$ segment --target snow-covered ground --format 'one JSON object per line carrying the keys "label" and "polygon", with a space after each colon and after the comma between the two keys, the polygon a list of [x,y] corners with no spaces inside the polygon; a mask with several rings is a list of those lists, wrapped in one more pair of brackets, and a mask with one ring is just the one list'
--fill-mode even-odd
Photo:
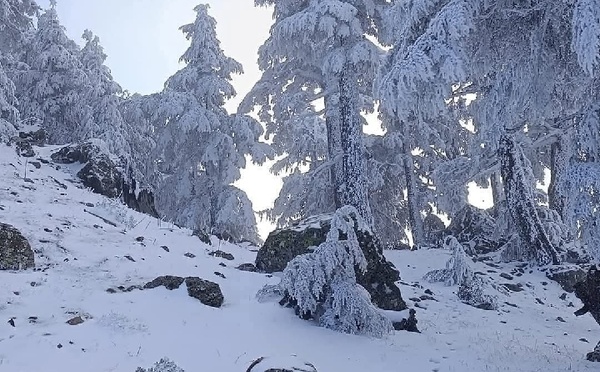
{"label": "snow-covered ground", "polygon": [[[263,285],[277,283],[276,277],[236,270],[236,265],[254,261],[254,249],[216,241],[210,247],[186,231],[118,206],[84,189],[74,181],[76,167],[42,164],[40,170],[27,164],[27,175],[34,183],[24,182],[25,159],[17,157],[13,149],[0,145],[0,222],[11,224],[21,230],[36,251],[36,269],[23,272],[0,272],[0,372],[134,371],[138,366],[148,367],[165,355],[188,372],[213,371],[245,371],[252,360],[262,356],[282,356],[297,354],[317,367],[320,372],[475,371],[597,371],[598,365],[585,361],[584,357],[600,338],[600,329],[589,315],[577,318],[572,313],[581,303],[571,294],[560,300],[563,292],[557,284],[546,279],[542,273],[534,272],[509,280],[497,277],[503,272],[510,272],[512,266],[494,268],[478,263],[474,268],[502,282],[522,283],[525,291],[498,296],[502,305],[498,311],[479,310],[461,303],[454,294],[458,288],[424,282],[421,278],[428,270],[442,268],[451,253],[441,250],[388,252],[388,257],[401,271],[403,296],[411,306],[415,303],[407,299],[423,296],[426,288],[432,291],[434,300],[421,300],[417,312],[421,334],[397,332],[382,340],[336,333],[297,318],[290,309],[281,308],[277,303],[259,303],[254,295]],[[173,291],[162,288],[111,293],[105,290],[120,286],[141,285],[157,276],[165,275],[196,276],[219,283],[226,299],[222,308],[210,308],[187,296],[185,286]],[[207,254],[216,248],[234,254],[234,261],[211,257]],[[118,223],[117,228],[85,211],[90,211]],[[83,324],[70,325],[65,322],[75,316],[82,316]],[[49,160],[51,147],[41,149],[41,157]],[[406,285],[418,282],[423,287]]]}

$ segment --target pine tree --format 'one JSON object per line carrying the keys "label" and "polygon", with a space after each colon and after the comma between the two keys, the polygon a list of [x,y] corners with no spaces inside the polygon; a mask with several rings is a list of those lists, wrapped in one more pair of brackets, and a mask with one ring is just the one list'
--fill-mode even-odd
{"label": "pine tree", "polygon": [[237,61],[225,56],[216,35],[216,21],[208,13],[208,5],[200,5],[195,8],[197,15],[194,23],[182,26],[181,30],[190,42],[190,46],[179,60],[187,65],[169,78],[162,93],[158,97],[158,111],[157,116],[159,121],[157,155],[162,164],[160,168],[165,177],[159,184],[157,194],[159,211],[167,218],[185,226],[202,230],[209,233],[232,237],[236,240],[246,239],[254,242],[258,241],[255,220],[250,202],[244,192],[230,185],[240,178],[240,169],[246,166],[246,154],[261,163],[269,153],[268,147],[258,141],[262,131],[260,124],[248,117],[240,115],[229,115],[224,108],[225,101],[236,94],[231,82],[232,74],[242,73],[242,67]]}
{"label": "pine tree", "polygon": [[82,37],[86,42],[79,55],[82,66],[87,76],[88,87],[83,91],[83,99],[89,109],[85,113],[84,121],[80,123],[80,127],[75,137],[81,140],[96,138],[102,139],[108,146],[112,153],[122,158],[127,165],[131,150],[128,143],[128,139],[131,135],[119,109],[123,92],[121,87],[114,80],[108,67],[104,64],[107,57],[100,43],[100,39],[89,30],[85,30]]}
{"label": "pine tree", "polygon": [[82,97],[88,86],[87,77],[79,59],[79,48],[74,41],[68,38],[63,27],[60,23],[56,9],[56,4],[53,0],[50,8],[39,16],[36,32],[28,42],[24,58],[28,68],[19,72],[16,80],[17,96],[22,119],[28,122],[39,124],[47,131],[50,142],[58,144],[62,144],[77,140],[73,135],[79,132],[80,124],[89,115],[89,108]]}
{"label": "pine tree", "polygon": [[2,62],[0,62],[0,141],[5,142],[16,134],[16,127],[19,114],[17,108],[15,107],[17,103],[14,95],[15,87],[12,81],[8,77],[3,67]]}
{"label": "pine tree", "polygon": [[[259,105],[259,118],[266,123],[268,134],[273,134],[275,148],[283,154],[295,139],[292,134],[303,132],[293,127],[312,126],[318,122],[319,128],[326,127],[327,141],[327,155],[321,167],[327,167],[333,191],[334,206],[338,207],[347,204],[357,207],[361,214],[372,224],[372,215],[368,199],[368,188],[365,172],[366,163],[364,145],[362,141],[362,126],[364,119],[360,114],[362,110],[372,110],[371,84],[379,62],[380,49],[364,35],[376,36],[379,23],[379,8],[388,3],[384,1],[354,1],[300,2],[288,0],[257,0],[256,5],[273,5],[275,22],[271,29],[270,37],[259,50],[259,66],[263,72],[263,76],[246,98],[241,107],[246,112]],[[307,161],[314,164],[322,160],[317,153],[292,154],[286,161],[292,167]],[[329,204],[328,199],[323,199],[320,204]]]}

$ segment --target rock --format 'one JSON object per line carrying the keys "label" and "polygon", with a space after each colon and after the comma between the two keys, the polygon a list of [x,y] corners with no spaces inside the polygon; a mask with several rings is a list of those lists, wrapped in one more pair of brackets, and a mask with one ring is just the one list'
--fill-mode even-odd
{"label": "rock", "polygon": [[12,326],[12,327],[16,327],[14,320],[14,318],[10,318],[8,322],[6,322]]}
{"label": "rock", "polygon": [[44,129],[40,129],[36,131],[26,132],[19,132],[19,139],[25,141],[26,141],[33,145],[38,146],[43,146],[46,144],[47,140],[47,135]]}
{"label": "rock", "polygon": [[137,184],[135,179],[130,179],[127,183],[123,179],[122,190],[122,197],[125,204],[130,208],[139,212],[147,214],[158,219],[159,215],[155,206],[154,194],[149,190],[145,189],[137,190]]}
{"label": "rock", "polygon": [[205,305],[218,308],[222,306],[224,299],[219,284],[196,277],[187,277],[185,280],[189,296],[197,299]]}
{"label": "rock", "polygon": [[417,327],[416,311],[414,309],[410,309],[409,312],[409,318],[407,319],[405,318],[398,322],[393,322],[393,326],[395,330],[399,331],[404,330],[409,332],[413,332],[420,333],[420,332]]}
{"label": "rock", "polygon": [[84,322],[84,321],[81,316],[77,316],[68,320],[66,323],[70,325],[78,325]]}
{"label": "rock", "polygon": [[236,269],[243,271],[252,272],[256,272],[257,270],[256,266],[252,263],[245,263],[236,267]]}
{"label": "rock", "polygon": [[146,239],[142,236],[139,236],[134,239],[138,242],[142,242]]}
{"label": "rock", "polygon": [[596,346],[592,352],[586,354],[586,360],[593,362],[600,362],[600,341]]}
{"label": "rock", "polygon": [[195,254],[188,252],[187,252],[183,255],[186,257],[191,258],[195,258],[196,256]]}
{"label": "rock", "polygon": [[22,270],[34,267],[34,253],[27,239],[13,226],[6,224],[0,223],[0,270]]}
{"label": "rock", "polygon": [[215,271],[214,273],[215,275],[220,277],[224,279],[226,279],[226,276],[223,274],[219,272]]}
{"label": "rock", "polygon": [[546,276],[550,279],[556,281],[562,288],[564,291],[572,293],[575,289],[575,285],[579,282],[584,281],[586,277],[586,273],[581,267],[574,265],[562,265],[557,267],[552,267],[546,272]]}
{"label": "rock", "polygon": [[145,289],[151,289],[156,288],[163,285],[166,289],[173,290],[179,288],[185,279],[182,277],[176,276],[166,275],[164,276],[160,276],[151,281],[147,283],[142,287]]}
{"label": "rock", "polygon": [[51,159],[56,163],[65,164],[70,164],[78,162],[81,163],[86,163],[94,157],[102,153],[102,151],[99,144],[94,141],[89,141],[84,143],[75,145],[71,145],[63,147],[51,155]]}
{"label": "rock", "polygon": [[40,169],[41,167],[41,163],[37,161],[33,161],[29,163],[34,166],[36,169]]}
{"label": "rock", "polygon": [[170,249],[166,246],[161,246],[161,248],[167,252],[170,252]]}
{"label": "rock", "polygon": [[288,357],[261,357],[253,361],[245,372],[318,372],[314,365],[298,358],[297,355],[292,355]]}
{"label": "rock", "polygon": [[230,253],[225,252],[220,250],[215,250],[217,251],[210,252],[209,255],[214,257],[221,258],[228,260],[234,260],[234,256]]}
{"label": "rock", "polygon": [[500,276],[501,277],[508,280],[512,280],[514,277],[511,275],[507,273],[501,273]]}
{"label": "rock", "polygon": [[210,245],[211,243],[210,236],[202,230],[201,229],[197,229],[193,231],[192,236],[195,236],[199,238],[203,243],[208,244]]}
{"label": "rock", "polygon": [[18,155],[24,157],[33,157],[36,155],[30,142],[26,141],[19,140],[16,144],[15,148]]}
{"label": "rock", "polygon": [[116,164],[105,154],[100,154],[90,159],[87,163],[76,175],[83,181],[84,186],[91,188],[95,193],[112,198],[118,197],[121,193],[122,189],[122,183],[123,177]]}
{"label": "rock", "polygon": [[[314,248],[325,241],[326,235],[330,228],[331,214],[327,214],[309,218],[289,228],[276,230],[270,234],[258,253],[255,264],[258,271],[268,273],[283,271],[289,261],[301,254],[312,252]],[[357,282],[369,292],[373,304],[382,309],[400,311],[406,309],[407,307],[395,282],[399,280],[399,273],[392,263],[388,262],[384,256],[382,250],[372,234],[357,230],[357,238],[368,263],[366,272],[357,272]]]}
{"label": "rock", "polygon": [[467,205],[455,215],[447,229],[447,233],[453,235],[465,248],[467,254],[484,254],[496,251],[504,244],[504,242],[493,240],[492,237],[496,228],[496,222],[486,211],[470,205]]}

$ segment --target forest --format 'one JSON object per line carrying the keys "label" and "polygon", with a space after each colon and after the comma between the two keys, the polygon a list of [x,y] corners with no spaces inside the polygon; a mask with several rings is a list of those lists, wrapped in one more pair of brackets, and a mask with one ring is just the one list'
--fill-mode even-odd
{"label": "forest", "polygon": [[[44,10],[33,0],[0,0],[0,140],[11,144],[20,132],[43,130],[48,145],[64,145],[94,141],[116,160],[129,190],[149,195],[157,216],[201,235],[214,235],[234,243],[249,242],[260,247],[256,218],[266,218],[282,230],[322,215],[329,215],[329,230],[311,254],[296,256],[285,268],[280,284],[262,289],[260,296],[282,295],[301,317],[315,319],[320,325],[340,331],[382,337],[393,324],[376,310],[377,295],[359,285],[373,255],[383,258],[382,250],[446,248],[454,252],[447,268],[426,274],[429,281],[460,285],[459,295],[474,306],[495,306],[469,265],[470,258],[490,255],[503,262],[522,262],[539,269],[570,263],[596,264],[600,256],[600,0],[255,0],[256,5],[273,9],[273,25],[256,58],[262,75],[233,114],[225,110],[225,103],[237,94],[231,81],[244,67],[223,51],[208,4],[195,7],[196,20],[179,28],[190,46],[180,58],[183,67],[165,81],[163,91],[146,95],[128,93],[113,79],[99,38],[89,29],[76,41],[69,38],[58,16],[55,0]],[[271,164],[270,172],[283,178],[283,186],[271,209],[255,211],[246,193],[234,185],[248,163]],[[493,207],[485,211],[469,205],[468,196],[474,187],[491,190]],[[469,220],[474,234],[456,237],[454,226]],[[364,249],[365,233],[372,238],[376,253]],[[366,134],[366,126],[381,126],[382,134]]]}

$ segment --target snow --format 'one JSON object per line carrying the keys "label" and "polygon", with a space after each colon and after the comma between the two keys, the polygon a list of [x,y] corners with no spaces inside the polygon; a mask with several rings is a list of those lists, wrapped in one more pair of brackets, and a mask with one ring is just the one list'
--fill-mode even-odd
{"label": "snow", "polygon": [[[597,366],[584,360],[585,353],[592,350],[599,337],[598,326],[590,316],[576,318],[573,313],[580,303],[572,294],[561,300],[562,289],[537,271],[509,280],[498,278],[500,272],[509,272],[514,267],[491,268],[482,263],[473,263],[473,270],[485,273],[497,282],[522,282],[525,291],[499,295],[499,311],[484,311],[461,303],[455,294],[456,288],[422,281],[423,273],[443,267],[451,252],[443,250],[391,251],[386,255],[401,271],[403,296],[412,307],[411,298],[423,295],[425,287],[433,291],[435,300],[421,300],[417,309],[420,333],[397,332],[387,338],[379,339],[337,333],[297,318],[291,309],[282,308],[275,302],[258,302],[254,295],[266,284],[277,284],[278,278],[234,269],[238,264],[254,261],[254,249],[216,241],[210,247],[191,235],[191,231],[174,227],[147,216],[123,209],[112,213],[129,215],[137,222],[134,228],[117,221],[117,228],[84,211],[86,204],[109,205],[106,199],[67,181],[74,176],[49,164],[27,171],[34,184],[23,182],[24,159],[17,157],[14,149],[1,145],[0,153],[0,221],[11,224],[21,230],[36,251],[36,269],[23,272],[0,271],[0,372],[75,371],[134,371],[139,366],[148,368],[163,357],[168,357],[186,371],[243,371],[258,357],[286,358],[293,354],[315,365],[318,371],[363,371],[396,372],[401,369],[412,371],[597,371]],[[163,288],[110,294],[105,289],[144,283],[164,274],[197,276],[219,283],[226,299],[222,309],[210,308],[187,296],[185,287],[172,291]],[[234,262],[208,256],[209,252],[217,249],[233,253]],[[65,322],[78,314],[85,322],[74,327]],[[42,158],[49,159],[51,147],[40,149]],[[67,190],[57,186],[53,178],[67,185]],[[226,280],[216,275],[215,271],[226,275]],[[187,252],[195,254],[194,258],[184,257]],[[423,288],[411,286],[418,281]],[[14,320],[15,328],[6,322]],[[567,307],[572,300],[576,307]]]}

